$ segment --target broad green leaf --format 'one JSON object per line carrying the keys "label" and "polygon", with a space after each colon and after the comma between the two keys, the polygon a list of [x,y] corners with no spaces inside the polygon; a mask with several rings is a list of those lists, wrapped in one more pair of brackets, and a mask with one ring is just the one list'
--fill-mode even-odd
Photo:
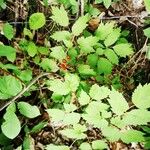
{"label": "broad green leaf", "polygon": [[22,86],[20,81],[14,77],[12,76],[2,76],[4,77],[0,77],[0,99],[3,100],[10,98],[17,95],[22,89]]}
{"label": "broad green leaf", "polygon": [[108,35],[104,42],[105,46],[108,47],[114,44],[118,39],[120,35],[120,31],[122,31],[118,28],[116,29],[114,29],[109,35],[109,37]]}
{"label": "broad green leaf", "polygon": [[77,74],[66,73],[65,78],[65,82],[68,87],[70,90],[70,91],[75,92],[78,88],[80,80]]}
{"label": "broad green leaf", "polygon": [[123,124],[127,126],[130,125],[135,125],[133,126],[140,125],[147,125],[148,122],[150,122],[150,111],[139,109],[133,109],[135,110],[131,110],[131,111],[124,114],[122,122],[125,123]]}
{"label": "broad green leaf", "polygon": [[28,134],[26,134],[24,138],[23,144],[22,147],[23,149],[27,150],[31,149],[29,150],[34,149],[35,145],[34,143],[34,139]]}
{"label": "broad green leaf", "polygon": [[83,37],[79,38],[77,41],[77,42],[79,45],[81,54],[87,54],[95,51],[93,47],[97,44],[98,40],[97,37],[91,36],[85,38]]}
{"label": "broad green leaf", "polygon": [[67,146],[63,145],[59,145],[49,144],[50,145],[46,145],[46,150],[69,150],[71,149]]}
{"label": "broad green leaf", "polygon": [[57,109],[48,109],[46,110],[50,117],[52,122],[58,122],[63,121],[65,114],[65,112],[61,110]]}
{"label": "broad green leaf", "polygon": [[103,86],[101,86],[101,87],[96,84],[93,84],[95,85],[91,85],[93,86],[91,87],[89,95],[90,95],[92,99],[99,100],[103,100],[101,99],[107,98],[110,93],[110,91],[107,87]]}
{"label": "broad green leaf", "polygon": [[87,26],[88,24],[87,23],[89,19],[88,15],[83,16],[79,17],[80,18],[76,21],[72,27],[72,34],[75,36],[79,36]]}
{"label": "broad green leaf", "polygon": [[108,9],[111,5],[111,2],[113,1],[109,0],[103,0],[103,2],[104,6]]}
{"label": "broad green leaf", "polygon": [[46,22],[46,21],[45,17],[43,13],[38,13],[40,12],[36,13],[35,13],[30,16],[29,21],[29,25],[30,29],[36,30],[44,26]]}
{"label": "broad green leaf", "polygon": [[100,149],[100,150],[104,149],[108,149],[108,146],[106,142],[102,140],[94,140],[96,141],[92,141],[92,146],[93,150],[97,150]]}
{"label": "broad green leaf", "polygon": [[149,39],[150,37],[150,27],[143,30],[144,31],[144,35],[148,37]]}
{"label": "broad green leaf", "polygon": [[148,0],[144,0],[144,2],[147,12],[150,12],[150,1]]}
{"label": "broad green leaf", "polygon": [[18,108],[20,113],[28,118],[34,118],[40,115],[40,112],[38,107],[37,106],[33,106],[26,102],[19,102],[18,104]]}
{"label": "broad green leaf", "polygon": [[112,23],[105,23],[107,24],[100,23],[99,27],[98,28],[95,33],[96,34],[96,38],[97,36],[99,40],[105,40],[106,37],[112,32],[113,32],[114,24],[114,22],[110,22]]}
{"label": "broad green leaf", "polygon": [[100,74],[104,73],[105,75],[110,74],[111,74],[113,65],[111,63],[108,59],[104,58],[100,57],[102,58],[99,58],[97,65],[98,73]]}
{"label": "broad green leaf", "polygon": [[54,33],[51,37],[52,38],[55,40],[59,42],[61,41],[68,40],[71,38],[71,33],[67,31],[58,31]]}
{"label": "broad green leaf", "polygon": [[123,142],[128,144],[132,142],[141,142],[145,141],[144,135],[145,134],[140,131],[134,130],[130,129],[132,130],[127,130],[124,132],[122,132],[121,137],[121,139]]}
{"label": "broad green leaf", "polygon": [[110,49],[106,49],[104,52],[104,54],[111,63],[114,64],[118,65],[119,61],[119,59],[115,52],[114,51]]}
{"label": "broad green leaf", "polygon": [[124,125],[124,121],[121,120],[121,116],[116,116],[118,117],[112,117],[111,120],[111,124],[119,128],[122,128],[126,126],[126,122]]}
{"label": "broad green leaf", "polygon": [[143,85],[139,85],[134,91],[132,95],[132,101],[136,107],[143,109],[145,109],[150,108],[150,93],[149,95],[150,88],[150,84],[144,84],[146,85],[141,86]]}
{"label": "broad green leaf", "polygon": [[78,67],[79,74],[85,76],[96,76],[96,72],[92,69],[91,69],[89,65],[80,64]]}
{"label": "broad green leaf", "polygon": [[41,122],[39,123],[32,128],[30,132],[31,133],[37,133],[42,129],[49,123],[46,122]]}
{"label": "broad green leaf", "polygon": [[60,79],[56,79],[49,81],[48,85],[49,83],[49,88],[48,86],[49,90],[50,90],[59,95],[65,95],[69,94],[70,90],[70,89],[66,83],[61,81]]}
{"label": "broad green leaf", "polygon": [[27,51],[29,56],[34,57],[37,53],[37,48],[35,44],[33,43],[35,42],[29,42],[28,44]]}
{"label": "broad green leaf", "polygon": [[20,122],[15,113],[11,111],[7,111],[4,116],[4,120],[5,120],[1,126],[2,131],[4,135],[10,139],[14,139],[20,132],[21,128]]}
{"label": "broad green leaf", "polygon": [[24,28],[23,32],[24,36],[28,36],[30,39],[33,39],[33,35],[31,31],[29,29],[25,28]]}
{"label": "broad green leaf", "polygon": [[68,15],[66,11],[63,6],[63,4],[60,8],[60,9],[57,7],[52,7],[52,14],[54,15],[50,17],[54,20],[52,21],[54,21],[60,25],[60,26],[64,26],[65,27],[69,25],[69,20]]}
{"label": "broad green leaf", "polygon": [[65,114],[65,116],[63,120],[63,124],[66,125],[73,125],[79,123],[81,117],[79,113],[72,112],[72,113]]}
{"label": "broad green leaf", "polygon": [[49,48],[47,47],[42,46],[38,46],[37,49],[40,54],[44,55],[48,55],[49,53]]}
{"label": "broad green leaf", "polygon": [[64,106],[65,112],[69,113],[75,111],[77,108],[77,106],[73,104],[70,104],[64,103]]}
{"label": "broad green leaf", "polygon": [[14,49],[14,48],[10,46],[0,45],[0,56],[4,56],[7,57],[8,60],[12,62],[14,62],[16,58],[16,49]]}
{"label": "broad green leaf", "polygon": [[3,28],[3,32],[5,37],[10,40],[13,38],[14,34],[13,26],[8,23],[4,24]]}
{"label": "broad green leaf", "polygon": [[90,98],[88,94],[84,91],[82,90],[78,99],[78,103],[79,102],[81,106],[86,105],[90,102]]}
{"label": "broad green leaf", "polygon": [[112,126],[109,126],[101,129],[102,131],[103,136],[105,136],[108,140],[113,141],[111,142],[118,141],[119,140],[122,134],[120,133],[119,129],[116,128]]}
{"label": "broad green leaf", "polygon": [[91,145],[87,142],[84,142],[80,145],[79,149],[82,150],[92,150],[92,149]]}
{"label": "broad green leaf", "polygon": [[98,55],[96,54],[91,54],[87,56],[87,60],[88,66],[89,64],[92,68],[96,67],[98,59]]}
{"label": "broad green leaf", "polygon": [[19,73],[19,78],[23,81],[29,82],[28,81],[32,80],[32,71],[30,70],[23,70],[25,71],[21,71],[20,75]]}
{"label": "broad green leaf", "polygon": [[40,66],[41,66],[43,70],[49,71],[56,72],[60,69],[59,68],[56,63],[53,59],[43,58],[41,64],[40,62]]}
{"label": "broad green leaf", "polygon": [[127,43],[123,43],[121,44],[115,45],[113,48],[114,50],[117,54],[118,55],[121,57],[125,57],[133,54],[133,49],[131,45],[132,44]]}
{"label": "broad green leaf", "polygon": [[121,115],[129,109],[129,107],[127,102],[123,96],[122,94],[117,91],[113,89],[112,90],[111,92],[110,92],[108,101],[110,105],[113,112],[117,115]]}
{"label": "broad green leaf", "polygon": [[60,61],[60,62],[64,59],[65,59],[67,55],[66,54],[63,47],[59,46],[58,46],[51,48],[52,52],[50,54],[50,56]]}
{"label": "broad green leaf", "polygon": [[11,111],[15,113],[16,111],[16,104],[14,102],[12,103],[7,107],[6,112],[10,111],[9,112]]}

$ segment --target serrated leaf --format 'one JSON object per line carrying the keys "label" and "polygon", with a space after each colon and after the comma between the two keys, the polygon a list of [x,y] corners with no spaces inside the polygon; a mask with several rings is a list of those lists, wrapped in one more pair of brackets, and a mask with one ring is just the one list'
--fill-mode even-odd
{"label": "serrated leaf", "polygon": [[144,2],[147,12],[150,12],[150,1],[148,0],[144,0]]}
{"label": "serrated leaf", "polygon": [[150,111],[139,109],[135,109],[131,111],[126,113],[125,114],[123,117],[122,123],[123,121],[124,125],[128,126],[126,125],[135,125],[133,126],[140,125],[147,125],[148,122],[150,122]]}
{"label": "serrated leaf", "polygon": [[35,13],[30,16],[29,21],[29,25],[30,29],[36,30],[44,26],[46,22],[46,21],[45,17],[43,13],[38,13],[40,12],[36,13]]}
{"label": "serrated leaf", "polygon": [[118,55],[121,57],[125,57],[133,54],[133,47],[132,49],[131,44],[127,43],[123,43],[121,44],[115,45],[113,48],[114,50],[117,54]]}
{"label": "serrated leaf", "polygon": [[71,33],[67,31],[58,31],[54,33],[51,37],[52,38],[55,40],[59,42],[61,41],[68,40],[71,38]]}
{"label": "serrated leaf", "polygon": [[98,73],[100,74],[104,73],[105,75],[110,74],[111,74],[113,65],[111,63],[108,59],[104,58],[99,58],[97,65]]}
{"label": "serrated leaf", "polygon": [[104,54],[111,63],[114,64],[118,65],[119,61],[119,59],[115,52],[114,51],[110,49],[106,49],[104,52]]}
{"label": "serrated leaf", "polygon": [[86,105],[90,102],[90,98],[88,94],[84,91],[82,90],[78,99],[78,103],[79,102],[81,106]]}
{"label": "serrated leaf", "polygon": [[68,87],[70,90],[70,91],[75,92],[78,88],[80,80],[77,74],[66,73],[65,78],[65,82]]}
{"label": "serrated leaf", "polygon": [[141,142],[145,141],[144,135],[145,134],[140,131],[134,130],[127,130],[121,134],[121,139],[123,142],[128,144],[132,142]]}
{"label": "serrated leaf", "polygon": [[77,41],[77,42],[79,45],[81,54],[87,54],[95,51],[93,47],[97,44],[98,40],[97,38],[93,36],[90,36],[85,38],[83,37],[79,38]]}
{"label": "serrated leaf", "polygon": [[103,86],[101,86],[101,87],[96,84],[92,85],[92,87],[90,88],[90,92],[89,95],[90,95],[92,99],[99,100],[103,100],[101,99],[107,98],[110,93],[110,91],[107,87]]}
{"label": "serrated leaf", "polygon": [[37,48],[35,44],[33,43],[35,42],[29,42],[28,44],[27,51],[29,56],[34,57],[37,53]]}
{"label": "serrated leaf", "polygon": [[64,59],[65,59],[67,55],[66,54],[63,47],[59,46],[58,46],[51,48],[52,52],[50,54],[50,56],[60,61],[60,62]]}
{"label": "serrated leaf", "polygon": [[92,69],[91,69],[89,65],[80,64],[78,67],[79,74],[85,76],[95,76],[96,74],[96,72]]}
{"label": "serrated leaf", "polygon": [[50,90],[59,95],[65,95],[69,94],[70,90],[66,83],[63,82],[59,79],[53,79],[55,80],[49,81],[48,85],[49,83],[49,88],[48,86],[49,90]]}
{"label": "serrated leaf", "polygon": [[72,27],[72,34],[75,36],[79,36],[87,26],[87,23],[89,19],[88,15],[83,16],[79,17],[79,18],[74,24]]}
{"label": "serrated leaf", "polygon": [[140,85],[134,90],[132,97],[132,101],[136,107],[143,109],[146,109],[150,107],[150,93],[149,95],[150,88],[150,84],[145,84],[144,86]]}
{"label": "serrated leaf", "polygon": [[104,41],[105,46],[108,47],[114,44],[118,39],[120,35],[120,31],[122,31],[118,28],[116,29],[114,29],[109,35],[108,37],[107,35],[107,37]]}
{"label": "serrated leaf", "polygon": [[50,145],[46,145],[46,150],[69,150],[71,149],[67,146],[63,145],[59,145],[49,144]]}
{"label": "serrated leaf", "polygon": [[13,26],[8,23],[4,24],[3,28],[3,32],[5,37],[10,40],[13,38],[14,34]]}
{"label": "serrated leaf", "polygon": [[22,89],[22,85],[20,81],[14,77],[12,76],[2,76],[4,77],[0,77],[0,99],[3,100],[10,98],[17,95]]}
{"label": "serrated leaf", "polygon": [[[5,136],[11,139],[14,139],[19,133],[21,129],[21,127],[20,122],[15,113],[11,111],[7,111],[4,116],[5,121],[3,123],[1,126],[2,131]],[[12,127],[13,124],[13,129]]]}
{"label": "serrated leaf", "polygon": [[4,56],[7,57],[8,60],[12,62],[14,62],[16,58],[16,49],[12,48],[14,47],[2,45],[0,43],[0,56]]}
{"label": "serrated leaf", "polygon": [[60,8],[60,9],[57,7],[52,7],[52,14],[54,15],[50,17],[54,20],[52,21],[54,21],[60,25],[60,26],[64,26],[65,27],[69,25],[69,20],[68,15],[66,11],[63,6],[63,4]]}
{"label": "serrated leaf", "polygon": [[108,101],[110,105],[113,112],[117,115],[121,115],[129,109],[129,107],[127,102],[123,96],[122,94],[117,91],[113,89],[112,90],[111,92],[110,92]]}
{"label": "serrated leaf", "polygon": [[69,113],[75,111],[77,108],[77,106],[73,104],[68,104],[64,103],[64,106],[65,112]]}
{"label": "serrated leaf", "polygon": [[91,65],[89,66],[93,68],[96,67],[98,59],[98,55],[96,54],[91,54],[87,56],[87,61],[88,65]]}
{"label": "serrated leaf", "polygon": [[28,118],[34,118],[40,115],[40,112],[38,107],[37,106],[33,106],[28,103],[24,102],[19,102],[18,104],[18,108],[20,113]]}
{"label": "serrated leaf", "polygon": [[108,147],[107,143],[105,141],[101,140],[94,140],[96,141],[92,141],[92,146],[93,150],[96,150],[101,149],[99,150],[103,149],[107,149]]}
{"label": "serrated leaf", "polygon": [[60,69],[59,68],[56,63],[53,59],[43,58],[41,64],[40,62],[40,67],[42,67],[42,69],[48,71],[56,72]]}
{"label": "serrated leaf", "polygon": [[111,2],[113,1],[109,0],[103,0],[103,2],[104,6],[108,9],[111,5]]}

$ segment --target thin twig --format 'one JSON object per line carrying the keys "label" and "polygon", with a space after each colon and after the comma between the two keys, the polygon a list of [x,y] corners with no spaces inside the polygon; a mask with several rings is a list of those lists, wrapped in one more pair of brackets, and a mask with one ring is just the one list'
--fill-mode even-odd
{"label": "thin twig", "polygon": [[51,73],[43,73],[39,75],[30,82],[27,86],[23,88],[23,90],[12,99],[5,104],[0,108],[0,112],[1,111],[7,107],[9,105],[14,102],[19,98],[27,91],[29,90],[32,85],[36,83],[39,79],[45,76],[52,75],[54,74]]}

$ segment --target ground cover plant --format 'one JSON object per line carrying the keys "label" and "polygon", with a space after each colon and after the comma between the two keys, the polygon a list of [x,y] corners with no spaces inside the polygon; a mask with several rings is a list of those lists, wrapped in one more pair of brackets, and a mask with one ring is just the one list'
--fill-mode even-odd
{"label": "ground cover plant", "polygon": [[0,121],[0,149],[35,150],[98,150],[109,149],[113,150],[120,149],[150,149],[150,129],[149,125],[150,121],[150,82],[150,66],[149,62],[150,56],[150,46],[149,42],[150,36],[150,21],[149,17],[150,7],[150,1],[146,0],[136,3],[134,1],[84,0],[54,0],[22,1],[2,0],[0,4],[1,17],[0,26],[0,112],[1,116]]}

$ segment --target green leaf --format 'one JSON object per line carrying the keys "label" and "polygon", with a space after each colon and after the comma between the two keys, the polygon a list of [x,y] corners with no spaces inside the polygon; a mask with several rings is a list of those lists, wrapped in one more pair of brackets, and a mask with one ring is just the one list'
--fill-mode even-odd
{"label": "green leaf", "polygon": [[21,71],[20,75],[19,73],[19,77],[22,81],[26,81],[27,82],[31,80],[32,78],[32,71],[30,70],[23,70],[25,71]]}
{"label": "green leaf", "polygon": [[47,122],[41,122],[39,123],[32,128],[30,132],[33,133],[37,133],[47,125]]}
{"label": "green leaf", "polygon": [[28,118],[34,118],[40,115],[40,112],[37,106],[33,106],[26,102],[19,102],[18,104],[18,108],[20,113]]}
{"label": "green leaf", "polygon": [[31,15],[29,19],[29,23],[30,29],[36,30],[44,26],[46,22],[46,21],[45,17],[43,13],[35,13]]}
{"label": "green leaf", "polygon": [[50,117],[51,117],[51,121],[54,122],[58,122],[63,121],[65,114],[65,112],[61,110],[57,109],[48,109],[46,110]]}
{"label": "green leaf", "polygon": [[144,35],[148,37],[149,39],[150,37],[150,27],[143,30],[144,31]]}
{"label": "green leaf", "polygon": [[41,64],[40,62],[40,66],[41,66],[43,70],[49,71],[56,72],[60,69],[59,68],[56,63],[53,59],[43,58]]}
{"label": "green leaf", "polygon": [[55,40],[59,42],[61,41],[68,40],[71,38],[71,33],[67,31],[58,31],[54,33],[51,37],[52,38]]}
{"label": "green leaf", "polygon": [[69,25],[69,20],[68,15],[65,9],[64,8],[62,4],[60,8],[60,9],[57,7],[52,7],[52,12],[53,16],[51,17],[53,20],[54,21],[60,25],[60,26],[64,26],[65,27]]}
{"label": "green leaf", "polygon": [[79,102],[81,106],[86,105],[90,102],[90,98],[88,94],[84,91],[82,90],[78,99],[78,103]]}
{"label": "green leaf", "polygon": [[7,99],[17,95],[22,89],[22,86],[20,81],[14,77],[12,76],[2,76],[4,77],[0,77],[0,99],[5,100],[3,99]]}
{"label": "green leaf", "polygon": [[108,149],[108,146],[106,142],[102,140],[94,140],[96,141],[92,141],[92,146],[93,150],[96,150],[101,149],[99,150],[104,149]]}
{"label": "green leaf", "polygon": [[70,90],[68,86],[65,82],[63,82],[59,79],[56,79],[49,81],[48,85],[49,83],[49,88],[48,86],[49,90],[50,90],[58,94],[59,95],[65,95],[69,94]]}
{"label": "green leaf", "polygon": [[120,28],[116,28],[118,29],[114,29],[109,35],[109,37],[108,35],[104,42],[105,46],[108,47],[114,44],[118,39],[120,35],[120,30],[121,32]]}
{"label": "green leaf", "polygon": [[79,38],[77,41],[78,45],[79,43],[80,50],[82,54],[87,54],[95,51],[93,47],[97,44],[98,40],[97,37],[91,36],[85,38],[83,37]]}
{"label": "green leaf", "polygon": [[104,6],[108,9],[111,5],[111,2],[113,1],[109,0],[103,0],[103,2]]}
{"label": "green leaf", "polygon": [[131,44],[127,43],[123,43],[121,44],[115,45],[113,48],[114,50],[117,54],[118,55],[121,57],[125,57],[133,54],[133,47],[132,49]]}
{"label": "green leaf", "polygon": [[121,137],[121,139],[123,142],[128,144],[132,142],[141,142],[145,141],[144,135],[145,134],[140,131],[134,130],[127,130],[124,132],[122,132]]}
{"label": "green leaf", "polygon": [[3,29],[4,35],[7,39],[11,40],[13,38],[14,34],[13,26],[8,23],[6,23],[5,25],[4,23]]}
{"label": "green leaf", "polygon": [[13,139],[20,133],[21,127],[20,122],[15,113],[11,111],[7,111],[4,116],[5,121],[3,123],[1,126],[2,131],[5,136],[11,139]]}
{"label": "green leaf", "polygon": [[65,82],[68,87],[70,90],[70,91],[75,92],[78,88],[80,80],[77,74],[66,73],[65,78]]}
{"label": "green leaf", "polygon": [[128,103],[127,102],[123,96],[122,94],[117,91],[113,89],[112,90],[110,93],[108,101],[111,106],[112,111],[116,114],[119,115],[121,115],[129,109]]}
{"label": "green leaf", "polygon": [[60,145],[48,144],[50,145],[46,145],[46,150],[70,150],[70,148],[68,146]]}
{"label": "green leaf", "polygon": [[37,48],[38,52],[43,55],[48,55],[49,53],[49,48],[48,47],[40,46],[38,47]]}
{"label": "green leaf", "polygon": [[25,28],[24,28],[23,32],[24,36],[28,36],[30,39],[33,39],[33,35],[31,31],[29,29]]}
{"label": "green leaf", "polygon": [[144,2],[147,12],[150,12],[150,1],[148,0],[144,0]]}
{"label": "green leaf", "polygon": [[99,100],[103,100],[101,99],[107,98],[110,93],[110,91],[107,87],[103,86],[99,87],[97,84],[93,84],[95,85],[91,85],[93,86],[91,87],[89,95],[90,95],[92,99]]}
{"label": "green leaf", "polygon": [[150,120],[150,111],[139,109],[135,109],[131,111],[126,113],[125,114],[123,117],[122,123],[123,121],[124,125],[128,126],[129,125],[135,125],[133,126],[140,125],[147,125],[147,124]]}
{"label": "green leaf", "polygon": [[110,49],[106,49],[104,52],[104,54],[111,63],[114,64],[118,65],[119,61],[119,59],[115,52],[114,51]]}
{"label": "green leaf", "polygon": [[79,149],[82,150],[92,150],[91,146],[88,142],[84,142],[80,145]]}
{"label": "green leaf", "polygon": [[150,108],[150,93],[149,95],[150,88],[150,84],[145,84],[144,86],[140,85],[134,90],[132,97],[132,101],[136,107],[143,109],[145,109]]}
{"label": "green leaf", "polygon": [[83,16],[79,17],[79,18],[74,24],[72,27],[72,34],[75,36],[79,36],[87,26],[87,23],[89,19],[88,15]]}
{"label": "green leaf", "polygon": [[91,69],[89,65],[80,64],[78,67],[79,74],[85,76],[96,76],[96,72],[92,69]]}
{"label": "green leaf", "polygon": [[88,66],[89,64],[92,68],[96,67],[98,59],[98,55],[94,53],[95,54],[91,54],[87,56],[87,60]]}
{"label": "green leaf", "polygon": [[10,46],[0,45],[0,56],[4,56],[7,57],[8,60],[12,62],[14,62],[16,58],[16,49],[14,49],[14,48]]}
{"label": "green leaf", "polygon": [[66,54],[64,51],[63,47],[59,46],[58,46],[51,48],[52,52],[50,54],[50,56],[60,61],[60,62],[64,59],[65,59],[67,55]]}
{"label": "green leaf", "polygon": [[113,65],[112,65],[108,59],[104,58],[99,58],[97,65],[98,73],[100,74],[104,73],[105,75],[110,74],[111,74]]}
{"label": "green leaf", "polygon": [[24,139],[23,143],[22,148],[26,150],[33,149],[34,149],[35,144],[34,143],[34,139],[28,134],[26,134],[24,138]]}
{"label": "green leaf", "polygon": [[77,106],[73,104],[68,104],[64,103],[65,112],[69,113],[75,111],[77,108]]}
{"label": "green leaf", "polygon": [[37,48],[35,44],[33,43],[35,42],[29,42],[28,44],[27,51],[29,55],[29,56],[34,57],[37,53]]}

